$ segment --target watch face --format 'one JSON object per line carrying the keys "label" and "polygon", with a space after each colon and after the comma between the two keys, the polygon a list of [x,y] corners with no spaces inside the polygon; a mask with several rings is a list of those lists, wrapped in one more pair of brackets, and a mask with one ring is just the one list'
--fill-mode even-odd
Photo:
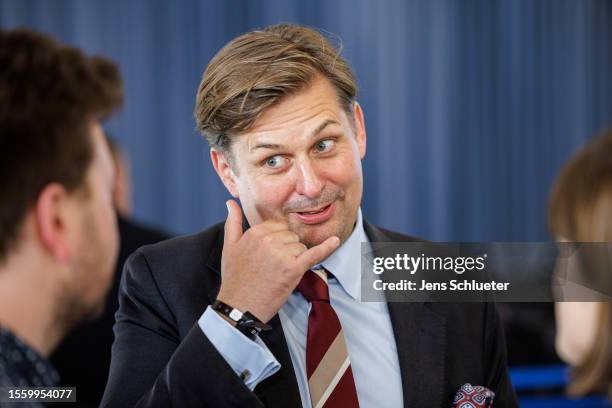
{"label": "watch face", "polygon": [[240,323],[241,326],[246,327],[253,328],[257,326],[257,324],[254,320],[249,318],[245,316],[245,317]]}
{"label": "watch face", "polygon": [[237,322],[238,321],[242,318],[243,314],[243,313],[236,309],[232,309],[230,313],[229,314],[230,319],[231,319]]}

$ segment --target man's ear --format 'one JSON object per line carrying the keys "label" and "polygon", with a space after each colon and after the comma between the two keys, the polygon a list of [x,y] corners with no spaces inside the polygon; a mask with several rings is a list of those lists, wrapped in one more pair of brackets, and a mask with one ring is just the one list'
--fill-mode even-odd
{"label": "man's ear", "polygon": [[363,112],[359,103],[356,100],[354,103],[354,110],[353,114],[355,123],[355,134],[359,148],[360,158],[363,159],[366,153],[366,132],[364,116]]}
{"label": "man's ear", "polygon": [[58,183],[51,183],[43,188],[35,204],[34,211],[34,217],[37,230],[42,246],[47,249],[50,255],[60,262],[65,263],[69,261],[72,255],[69,243],[69,220],[71,208],[68,202],[69,196],[65,188]]}
{"label": "man's ear", "polygon": [[239,198],[238,191],[236,184],[236,176],[225,154],[217,149],[211,148],[210,153],[211,160],[214,168],[216,172],[227,189],[231,195],[235,198]]}

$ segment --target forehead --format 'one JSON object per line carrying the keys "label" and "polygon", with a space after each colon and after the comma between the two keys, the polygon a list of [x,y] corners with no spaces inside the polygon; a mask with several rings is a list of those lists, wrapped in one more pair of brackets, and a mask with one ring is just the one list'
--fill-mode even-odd
{"label": "forehead", "polygon": [[[249,130],[236,139],[237,143],[245,145],[244,147],[249,148],[263,140],[281,142],[312,134],[316,129],[326,122],[332,125],[337,124],[341,126],[346,125],[346,115],[339,102],[336,91],[328,80],[322,77],[317,77],[312,83],[302,90],[281,100],[263,113]],[[287,139],[290,135],[291,139]]]}

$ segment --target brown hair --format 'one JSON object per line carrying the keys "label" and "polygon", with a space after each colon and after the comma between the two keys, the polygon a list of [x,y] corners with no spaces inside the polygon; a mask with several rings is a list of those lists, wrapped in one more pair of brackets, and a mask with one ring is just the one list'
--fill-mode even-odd
{"label": "brown hair", "polygon": [[328,79],[336,90],[341,106],[350,116],[357,91],[356,81],[349,66],[337,50],[324,35],[310,28],[285,24],[281,24],[250,32],[236,38],[220,50],[211,61],[203,75],[196,98],[195,116],[198,128],[207,139],[211,147],[227,152],[230,146],[232,136],[248,130],[263,112],[284,97],[302,89],[310,83],[318,73]]}
{"label": "brown hair", "polygon": [[[575,155],[563,169],[554,184],[549,200],[549,224],[551,232],[557,237],[576,242],[612,242],[612,130],[594,139]],[[598,323],[595,343],[583,361],[572,370],[572,380],[568,388],[569,395],[578,396],[597,391],[607,392],[612,399],[612,303],[601,302],[598,309]]]}
{"label": "brown hair", "polygon": [[93,157],[93,149],[90,127],[92,121],[101,120],[111,113],[122,102],[122,91],[120,74],[115,64],[101,57],[87,57],[75,48],[65,46],[46,36],[26,29],[0,31],[0,261],[5,258],[11,246],[16,242],[20,227],[27,212],[36,201],[42,189],[51,182],[61,183],[69,193],[84,188],[86,174]]}

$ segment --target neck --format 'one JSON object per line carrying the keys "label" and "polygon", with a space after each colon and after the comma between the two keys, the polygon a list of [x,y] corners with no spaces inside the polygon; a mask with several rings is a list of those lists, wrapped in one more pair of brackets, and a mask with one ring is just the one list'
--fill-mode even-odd
{"label": "neck", "polygon": [[9,330],[29,346],[43,356],[48,357],[66,332],[64,325],[58,323],[58,311],[62,309],[58,303],[59,296],[52,279],[55,271],[43,262],[36,256],[27,256],[23,254],[18,257],[12,256],[0,268],[0,325]]}

